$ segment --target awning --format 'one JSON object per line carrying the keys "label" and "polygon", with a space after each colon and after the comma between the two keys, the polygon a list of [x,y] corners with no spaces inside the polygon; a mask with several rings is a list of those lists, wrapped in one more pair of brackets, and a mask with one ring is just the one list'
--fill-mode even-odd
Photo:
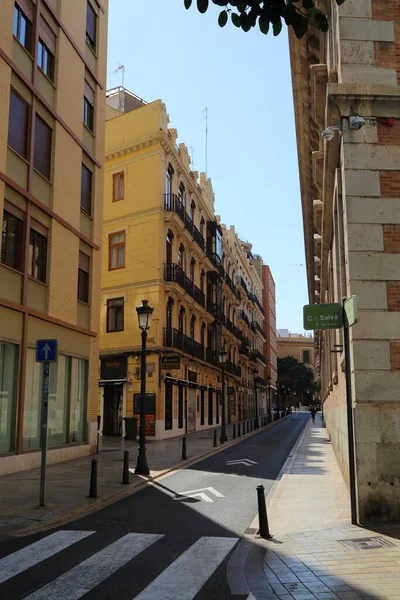
{"label": "awning", "polygon": [[128,381],[127,380],[126,378],[121,378],[119,379],[101,379],[98,381],[98,385],[99,387],[103,387],[107,385],[115,386],[120,385]]}

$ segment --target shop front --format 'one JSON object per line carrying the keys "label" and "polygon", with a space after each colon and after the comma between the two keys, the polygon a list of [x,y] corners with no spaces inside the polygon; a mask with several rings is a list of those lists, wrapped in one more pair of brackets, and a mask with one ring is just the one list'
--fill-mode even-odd
{"label": "shop front", "polygon": [[127,371],[127,357],[123,355],[115,355],[101,358],[101,377],[99,381],[99,386],[103,388],[102,419],[102,430],[103,436],[122,436],[124,432],[123,418],[126,410],[126,393]]}

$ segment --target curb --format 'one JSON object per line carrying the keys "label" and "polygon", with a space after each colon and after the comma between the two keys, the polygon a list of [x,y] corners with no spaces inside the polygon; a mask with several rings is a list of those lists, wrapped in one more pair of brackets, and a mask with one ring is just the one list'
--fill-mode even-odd
{"label": "curb", "polygon": [[177,463],[171,467],[159,472],[156,476],[143,477],[142,480],[130,485],[125,489],[109,493],[98,499],[86,502],[68,513],[50,521],[18,530],[5,533],[8,538],[22,537],[57,527],[101,509],[127,497],[135,493],[144,486],[173,473],[173,472],[181,470],[206,458],[253,436],[265,431],[288,418],[290,414],[280,419],[262,427],[257,430],[247,433],[239,438],[233,439],[221,445],[193,458]]}

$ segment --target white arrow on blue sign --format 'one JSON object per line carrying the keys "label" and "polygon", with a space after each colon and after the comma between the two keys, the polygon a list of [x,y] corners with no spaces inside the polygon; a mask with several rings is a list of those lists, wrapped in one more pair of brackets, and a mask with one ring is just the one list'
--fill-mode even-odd
{"label": "white arrow on blue sign", "polygon": [[57,362],[58,341],[53,339],[45,339],[43,340],[37,340],[36,345],[36,362]]}

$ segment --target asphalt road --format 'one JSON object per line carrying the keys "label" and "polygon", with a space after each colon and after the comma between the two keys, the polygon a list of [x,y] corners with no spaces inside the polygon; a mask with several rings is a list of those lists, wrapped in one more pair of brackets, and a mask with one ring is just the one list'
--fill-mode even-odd
{"label": "asphalt road", "polygon": [[59,529],[22,539],[7,541],[0,545],[0,598],[8,600],[27,598],[31,600],[77,600],[83,597],[87,600],[193,600],[231,599],[225,573],[227,561],[239,538],[249,526],[257,511],[256,485],[262,483],[267,491],[273,483],[303,428],[308,414],[294,413],[291,417],[198,463],[155,482],[127,498]]}

